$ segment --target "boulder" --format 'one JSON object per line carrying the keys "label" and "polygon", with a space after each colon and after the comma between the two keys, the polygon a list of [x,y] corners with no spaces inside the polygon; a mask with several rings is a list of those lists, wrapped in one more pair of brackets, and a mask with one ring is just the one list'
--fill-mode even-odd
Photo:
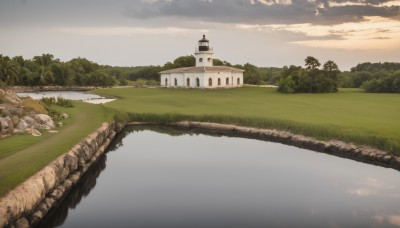
{"label": "boulder", "polygon": [[21,119],[17,125],[16,128],[18,131],[24,131],[29,127],[27,123],[24,119]]}
{"label": "boulder", "polygon": [[1,135],[5,135],[12,134],[14,129],[14,127],[11,118],[9,116],[5,116],[7,117],[0,118],[0,133]]}
{"label": "boulder", "polygon": [[29,128],[34,126],[36,123],[36,122],[32,117],[28,116],[24,116],[22,120],[21,121],[23,120],[26,124],[27,126],[24,128]]}
{"label": "boulder", "polygon": [[37,114],[33,116],[35,117],[34,118],[37,122],[36,128],[39,129],[50,129],[55,128],[55,125],[53,121],[50,116],[49,116],[45,114]]}
{"label": "boulder", "polygon": [[13,125],[13,126],[17,126],[19,122],[19,117],[17,115],[13,115],[11,118]]}
{"label": "boulder", "polygon": [[8,90],[9,91],[5,91],[5,98],[10,102],[14,104],[18,104],[22,102],[21,98],[19,98],[15,92]]}

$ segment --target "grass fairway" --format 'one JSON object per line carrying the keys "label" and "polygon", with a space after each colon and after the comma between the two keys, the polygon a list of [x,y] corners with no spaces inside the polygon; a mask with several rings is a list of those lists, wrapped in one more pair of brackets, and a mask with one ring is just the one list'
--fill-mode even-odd
{"label": "grass fairway", "polygon": [[342,89],[339,93],[321,94],[286,94],[276,93],[274,88],[243,87],[245,88],[210,90],[188,89],[161,89],[127,88],[100,89],[93,92],[103,95],[119,97],[119,100],[106,104],[106,106],[131,113],[131,117],[141,120],[161,122],[186,119],[238,124],[257,127],[266,127],[287,130],[297,133],[315,137],[319,139],[335,139],[373,146],[400,155],[400,94],[377,94],[365,93],[358,89]]}
{"label": "grass fairway", "polygon": [[0,140],[0,196],[38,171],[50,162],[60,155],[68,151],[73,146],[81,141],[85,137],[99,127],[102,122],[112,120],[115,112],[111,111],[102,105],[94,105],[80,102],[76,102],[73,108],[56,108],[63,112],[67,113],[71,116],[64,121],[65,125],[57,129],[59,133],[46,133],[40,137],[36,137],[28,135],[22,135],[6,138]]}

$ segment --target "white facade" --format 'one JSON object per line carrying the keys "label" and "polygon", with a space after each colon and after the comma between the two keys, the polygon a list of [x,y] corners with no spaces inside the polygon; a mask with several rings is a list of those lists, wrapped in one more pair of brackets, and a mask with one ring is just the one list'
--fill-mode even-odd
{"label": "white facade", "polygon": [[209,42],[203,34],[203,38],[199,42],[199,47],[195,50],[196,66],[194,67],[189,67],[173,69],[160,72],[161,76],[160,85],[164,87],[174,87],[197,88],[220,88],[239,87],[243,85],[243,70],[226,66],[213,66],[213,50],[208,45]]}
{"label": "white facade", "polygon": [[164,87],[176,87],[199,88],[220,88],[235,87],[239,87],[243,85],[243,73],[234,73],[226,71],[224,72],[212,72],[190,73],[192,72],[186,73],[161,73],[161,81],[160,85]]}

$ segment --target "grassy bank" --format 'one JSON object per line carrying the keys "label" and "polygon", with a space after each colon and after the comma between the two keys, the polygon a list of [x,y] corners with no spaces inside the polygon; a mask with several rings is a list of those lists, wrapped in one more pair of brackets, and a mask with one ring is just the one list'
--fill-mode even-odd
{"label": "grassy bank", "polygon": [[186,120],[209,121],[224,123],[231,123],[248,126],[280,129],[315,137],[319,139],[335,139],[367,145],[382,149],[395,154],[400,154],[400,96],[396,94],[369,94],[357,89],[348,89],[342,90],[338,93],[328,94],[279,94],[272,88],[245,88],[223,90],[155,89],[128,88],[122,89],[106,89],[96,90],[95,93],[110,96],[119,97],[119,100],[106,104],[106,106],[130,113],[131,119],[136,120],[163,122]]}
{"label": "grassy bank", "polygon": [[74,108],[65,108],[57,107],[58,110],[69,114],[70,118],[64,120],[64,126],[56,129],[58,133],[45,133],[40,137],[36,137],[28,135],[20,135],[7,138],[1,139],[0,144],[0,196],[21,182],[41,169],[50,162],[60,155],[68,151],[73,146],[81,141],[85,137],[99,127],[102,122],[107,121],[111,121],[115,112],[101,105],[94,105],[80,102],[76,102]]}

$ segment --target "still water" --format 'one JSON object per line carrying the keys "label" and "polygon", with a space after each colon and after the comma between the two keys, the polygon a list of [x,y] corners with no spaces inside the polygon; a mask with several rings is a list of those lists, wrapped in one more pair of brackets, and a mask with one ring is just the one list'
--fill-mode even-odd
{"label": "still water", "polygon": [[44,97],[47,98],[52,97],[56,98],[61,97],[65,99],[74,100],[78,100],[90,103],[97,104],[110,102],[116,100],[103,97],[98,95],[80,91],[40,91],[38,92],[29,92],[17,93],[18,96],[23,97],[30,97],[33,99],[38,100]]}
{"label": "still water", "polygon": [[191,131],[182,131],[174,128],[140,127],[128,127],[115,141],[109,150],[70,193],[64,202],[46,218],[40,227],[243,227],[247,228],[256,227],[393,227],[400,226],[400,173],[392,169],[384,168],[281,144],[250,139],[212,135]]}

